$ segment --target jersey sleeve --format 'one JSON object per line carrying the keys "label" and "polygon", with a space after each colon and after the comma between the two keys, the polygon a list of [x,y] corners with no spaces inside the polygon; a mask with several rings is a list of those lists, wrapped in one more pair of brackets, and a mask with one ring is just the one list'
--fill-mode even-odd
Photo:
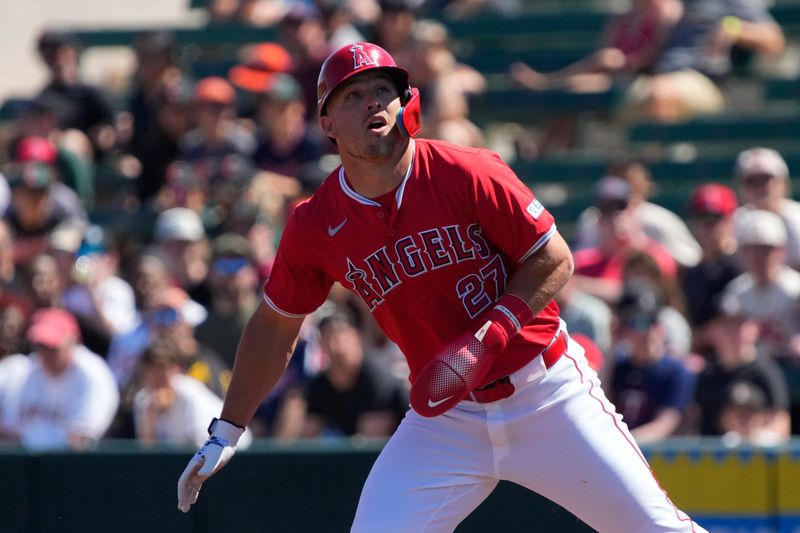
{"label": "jersey sleeve", "polygon": [[308,252],[309,243],[304,239],[299,229],[299,222],[295,211],[290,218],[282,235],[274,263],[264,288],[263,295],[265,302],[277,312],[286,316],[299,318],[316,310],[325,300],[333,284],[333,279],[318,267]]}
{"label": "jersey sleeve", "polygon": [[482,230],[489,241],[499,248],[510,258],[520,263],[546,244],[556,230],[554,218],[535,197],[533,193],[498,155],[485,150],[471,167],[474,188],[476,213]]}

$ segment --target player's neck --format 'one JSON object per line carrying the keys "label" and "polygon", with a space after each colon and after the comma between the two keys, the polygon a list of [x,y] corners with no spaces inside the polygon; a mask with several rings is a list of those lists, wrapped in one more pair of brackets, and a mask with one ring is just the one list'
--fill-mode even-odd
{"label": "player's neck", "polygon": [[403,181],[413,160],[414,145],[413,141],[404,144],[395,154],[384,162],[369,162],[359,159],[342,157],[346,177],[351,186],[357,193],[366,198],[376,198],[392,191]]}

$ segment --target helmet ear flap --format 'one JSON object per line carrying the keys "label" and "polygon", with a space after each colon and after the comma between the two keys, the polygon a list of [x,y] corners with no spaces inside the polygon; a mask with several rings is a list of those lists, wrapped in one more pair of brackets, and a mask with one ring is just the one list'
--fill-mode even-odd
{"label": "helmet ear flap", "polygon": [[408,97],[398,112],[397,119],[397,123],[400,130],[403,135],[409,138],[413,137],[419,133],[421,129],[421,110],[419,90],[415,88],[410,88],[404,92],[404,98]]}
{"label": "helmet ear flap", "polygon": [[401,102],[404,106],[411,100],[413,93],[412,94],[412,89],[410,87],[405,89],[402,93]]}

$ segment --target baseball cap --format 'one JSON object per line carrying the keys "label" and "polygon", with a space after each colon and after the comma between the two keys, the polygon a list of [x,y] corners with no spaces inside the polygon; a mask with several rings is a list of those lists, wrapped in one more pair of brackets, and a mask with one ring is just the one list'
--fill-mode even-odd
{"label": "baseball cap", "polygon": [[753,409],[763,409],[768,407],[767,397],[761,388],[750,382],[742,381],[737,381],[726,387],[725,394],[726,404],[730,406],[741,407]]}
{"label": "baseball cap", "polygon": [[69,336],[76,340],[80,338],[79,328],[76,320],[74,316],[66,310],[58,308],[45,308],[39,310],[34,313],[31,319],[31,324],[27,332],[27,339],[32,344],[38,344],[53,348],[61,346],[65,338]]}
{"label": "baseball cap", "polygon": [[212,76],[201,79],[195,87],[194,94],[195,103],[212,103],[226,105],[230,105],[234,103],[236,95],[234,89],[229,82],[223,78],[216,76]]}
{"label": "baseball cap", "polygon": [[295,101],[299,101],[303,99],[303,95],[301,87],[295,78],[288,74],[276,74],[269,85],[262,93],[268,100],[285,103]]}
{"label": "baseball cap", "polygon": [[18,162],[40,162],[52,165],[56,162],[57,154],[57,148],[52,142],[45,138],[36,136],[29,136],[21,139],[16,146],[15,159]]}
{"label": "baseball cap", "polygon": [[755,147],[742,152],[737,156],[735,168],[735,173],[737,177],[742,177],[755,174],[764,174],[779,177],[788,178],[789,174],[788,167],[783,157],[774,149],[759,147]]}
{"label": "baseball cap", "polygon": [[710,213],[725,216],[732,214],[738,207],[738,203],[736,195],[732,189],[724,185],[716,183],[709,183],[698,186],[692,193],[689,204],[689,212],[696,215]]}
{"label": "baseball cap", "polygon": [[154,236],[155,240],[160,241],[175,240],[190,241],[194,242],[203,239],[206,235],[200,216],[194,211],[190,209],[182,207],[176,207],[164,211],[158,215],[155,225]]}
{"label": "baseball cap", "polygon": [[228,73],[228,79],[239,88],[252,92],[261,92],[267,89],[271,84],[275,74],[289,72],[292,67],[292,59],[290,53],[280,44],[268,42],[257,45],[249,49],[242,63],[231,68]]}
{"label": "baseball cap", "polygon": [[737,217],[737,226],[736,233],[739,246],[753,245],[757,245],[777,247],[782,247],[786,245],[787,239],[787,232],[783,221],[777,214],[764,210],[747,210]]}

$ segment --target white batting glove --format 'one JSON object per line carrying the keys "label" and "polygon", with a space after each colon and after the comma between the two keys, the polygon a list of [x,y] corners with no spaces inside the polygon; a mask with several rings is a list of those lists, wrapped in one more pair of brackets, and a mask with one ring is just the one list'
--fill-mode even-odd
{"label": "white batting glove", "polygon": [[196,502],[201,487],[204,481],[223,467],[231,458],[235,452],[237,444],[245,429],[221,419],[214,418],[209,427],[209,438],[191,459],[179,479],[177,488],[178,502],[178,508],[184,513],[188,512],[192,504]]}

